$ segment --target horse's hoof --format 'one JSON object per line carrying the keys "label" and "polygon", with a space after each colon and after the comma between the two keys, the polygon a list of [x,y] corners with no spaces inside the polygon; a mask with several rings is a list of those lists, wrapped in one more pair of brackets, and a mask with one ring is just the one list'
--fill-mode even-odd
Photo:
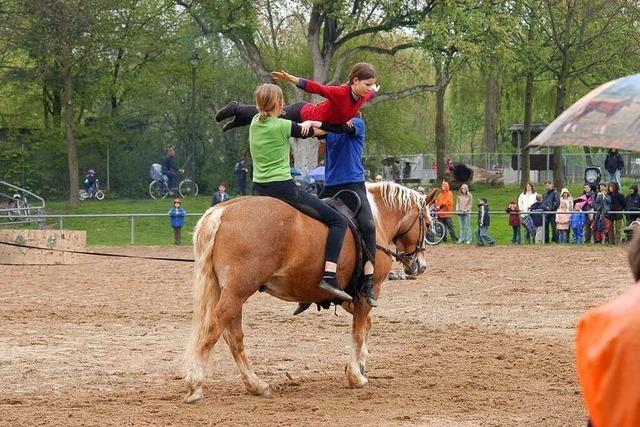
{"label": "horse's hoof", "polygon": [[365,374],[365,365],[363,364],[359,364],[360,373],[363,375]]}
{"label": "horse's hoof", "polygon": [[264,398],[271,398],[273,397],[269,386],[268,386],[263,389],[263,390],[256,393],[255,394],[256,396]]}
{"label": "horse's hoof", "polygon": [[368,387],[369,383],[368,379],[364,376],[360,376],[356,378],[349,378],[348,380],[348,384],[349,388],[355,389],[359,389]]}
{"label": "horse's hoof", "polygon": [[184,401],[185,403],[189,404],[193,404],[199,401],[203,398],[203,391],[201,386],[200,386],[193,389],[185,396]]}

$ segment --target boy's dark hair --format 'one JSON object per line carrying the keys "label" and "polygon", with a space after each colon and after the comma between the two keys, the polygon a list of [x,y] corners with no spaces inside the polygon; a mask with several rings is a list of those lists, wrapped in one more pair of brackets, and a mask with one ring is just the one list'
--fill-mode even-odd
{"label": "boy's dark hair", "polygon": [[487,204],[488,202],[486,198],[479,198],[479,201],[483,204]]}
{"label": "boy's dark hair", "polygon": [[536,201],[541,202],[543,200],[542,195],[538,194],[536,196]]}
{"label": "boy's dark hair", "polygon": [[547,179],[544,183],[544,185],[549,184],[553,184],[552,181],[548,180]]}

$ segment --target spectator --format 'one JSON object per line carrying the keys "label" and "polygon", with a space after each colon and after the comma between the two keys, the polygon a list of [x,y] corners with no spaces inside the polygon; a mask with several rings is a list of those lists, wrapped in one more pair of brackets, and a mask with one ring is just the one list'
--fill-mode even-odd
{"label": "spectator", "polygon": [[218,187],[218,191],[214,194],[210,206],[212,207],[218,204],[219,203],[227,201],[230,197],[229,196],[226,192],[226,186],[224,182],[220,183]]}
{"label": "spectator", "polygon": [[246,190],[248,169],[245,164],[245,159],[241,159],[235,165],[234,169],[236,176],[236,195],[246,195]]}
{"label": "spectator", "polygon": [[[575,200],[573,211],[575,212],[571,214],[570,220],[570,224],[572,240],[572,244],[582,244],[584,241],[585,220],[586,214],[582,213],[583,206],[586,202],[586,197],[582,196]],[[579,213],[575,213],[579,211]]]}
{"label": "spectator", "polygon": [[605,243],[607,239],[609,227],[609,221],[606,216],[611,208],[611,198],[608,193],[606,184],[600,182],[599,189],[594,202],[594,214],[593,225],[594,243]]}
{"label": "spectator", "polygon": [[446,163],[445,168],[446,166],[446,172],[450,174],[452,174],[454,171],[455,166],[451,158],[452,157],[447,157]]}
{"label": "spectator", "polygon": [[626,214],[627,225],[640,217],[640,196],[638,193],[638,188],[637,184],[634,184],[629,187],[629,193],[626,198],[625,210],[630,211],[639,211],[636,213]]}
{"label": "spectator", "polygon": [[423,186],[418,186],[416,190],[419,194],[424,195],[425,195],[425,190]]}
{"label": "spectator", "polygon": [[[589,184],[585,184],[583,190],[583,195],[585,198],[585,202],[580,205],[582,206],[581,210],[586,212],[594,210],[595,197],[595,193]],[[584,215],[584,242],[591,243],[592,239],[593,231],[593,221],[594,215],[590,213]]]}
{"label": "spectator", "polygon": [[168,214],[170,217],[170,224],[174,231],[174,245],[181,245],[181,229],[183,226],[186,212],[184,208],[181,207],[181,199],[176,197],[173,201],[173,207],[169,210]]}
{"label": "spectator", "polygon": [[383,177],[379,174],[375,176],[375,182],[378,183],[382,182],[383,181]]}
{"label": "spectator", "polygon": [[619,152],[615,149],[609,149],[605,159],[604,166],[608,173],[610,182],[617,182],[619,190],[621,187],[620,178],[622,169],[624,168],[624,162],[622,157]]}
{"label": "spectator", "polygon": [[531,218],[533,223],[536,228],[535,243],[543,243],[544,229],[546,227],[543,227],[544,220],[543,216],[547,216],[543,213],[549,209],[543,202],[543,197],[539,193],[536,197],[536,202],[532,204],[529,210],[531,213]]}
{"label": "spectator", "polygon": [[561,199],[559,207],[555,217],[556,224],[558,235],[558,242],[564,244],[568,243],[568,239],[570,216],[569,210],[570,211],[569,199]]}
{"label": "spectator", "polygon": [[[556,212],[560,204],[558,193],[551,181],[547,180],[544,184],[546,192],[543,198],[543,204],[548,208],[547,211]],[[558,243],[555,219],[555,213],[546,214],[545,221],[545,243],[550,243],[550,241]],[[548,233],[550,229],[552,233]]]}
{"label": "spectator", "polygon": [[519,212],[520,212],[516,201],[511,200],[505,212],[509,214],[508,224],[512,227],[513,234],[512,235],[512,243],[518,245],[520,244],[521,238],[521,222]]}
{"label": "spectator", "polygon": [[174,162],[174,158],[176,153],[173,147],[169,147],[167,151],[167,156],[163,159],[162,168],[162,174],[167,176],[168,181],[169,191],[177,187],[177,169]]}
{"label": "spectator", "polygon": [[621,236],[623,225],[623,213],[613,213],[619,211],[623,211],[625,208],[625,198],[623,194],[619,192],[619,187],[617,182],[613,181],[608,184],[608,189],[611,199],[611,212],[608,213],[607,217],[610,222],[609,243],[613,245],[621,243]]}
{"label": "spectator", "polygon": [[[527,183],[523,192],[519,195],[518,200],[518,208],[521,213],[529,212],[530,208],[536,201],[537,192],[535,192],[535,188],[532,183]],[[534,239],[534,235],[532,235],[527,227],[525,227],[525,243],[531,243]],[[521,221],[526,221],[526,216],[521,217]]]}
{"label": "spectator", "polygon": [[467,184],[462,184],[459,190],[456,203],[456,209],[460,226],[460,235],[458,241],[459,244],[465,243],[470,244],[472,240],[470,221],[470,214],[473,203],[473,195],[469,191]]}
{"label": "spectator", "polygon": [[480,197],[478,207],[478,218],[477,241],[477,246],[480,247],[485,246],[485,241],[489,246],[493,246],[495,244],[495,240],[490,236],[488,234],[488,228],[490,224],[490,220],[489,207],[486,199]]}
{"label": "spectator", "polygon": [[[560,202],[561,204],[563,200],[566,201],[567,209],[569,211],[571,211],[574,205],[573,198],[567,188],[562,188],[561,192],[560,193]],[[565,242],[563,243],[568,243],[570,235],[569,234],[570,229],[568,227],[567,230],[567,238]]]}
{"label": "spectator", "polygon": [[84,184],[84,188],[88,196],[88,198],[91,198],[95,189],[96,185],[96,174],[94,170],[93,169],[89,169],[85,177]]}
{"label": "spectator", "polygon": [[438,210],[438,219],[442,222],[445,227],[445,232],[444,241],[447,242],[446,231],[447,229],[453,242],[458,240],[452,223],[453,209],[453,195],[449,188],[449,183],[444,179],[441,186],[441,191],[438,195],[435,202]]}

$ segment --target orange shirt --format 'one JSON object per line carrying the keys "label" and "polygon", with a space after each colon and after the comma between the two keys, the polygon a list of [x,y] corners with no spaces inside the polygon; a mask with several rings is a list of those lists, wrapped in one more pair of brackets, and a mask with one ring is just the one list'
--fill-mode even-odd
{"label": "orange shirt", "polygon": [[595,427],[613,426],[618,427],[631,427],[640,426],[640,284],[609,302],[585,313],[578,324],[576,340],[577,369],[586,408]]}

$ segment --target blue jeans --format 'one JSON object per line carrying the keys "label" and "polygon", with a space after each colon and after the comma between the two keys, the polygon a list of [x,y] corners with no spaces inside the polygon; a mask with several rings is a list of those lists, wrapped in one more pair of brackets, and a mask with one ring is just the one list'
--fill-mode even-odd
{"label": "blue jeans", "polygon": [[564,244],[568,243],[568,230],[558,230],[558,243]]}
{"label": "blue jeans", "polygon": [[495,243],[495,241],[492,237],[487,234],[488,232],[488,227],[484,226],[480,227],[478,227],[477,234],[477,244],[480,246],[484,246],[486,240],[486,244],[487,244],[491,245]]}
{"label": "blue jeans", "polygon": [[620,191],[622,189],[620,180],[621,176],[621,174],[620,170],[616,170],[613,174],[609,172],[608,173],[609,178],[609,182],[612,182],[613,181],[617,183],[619,188],[617,189]]}
{"label": "blue jeans", "polygon": [[512,243],[516,244],[520,244],[521,242],[521,234],[520,225],[516,226],[512,226],[513,231],[512,238]]}
{"label": "blue jeans", "polygon": [[460,227],[460,235],[457,243],[470,243],[472,240],[471,228],[470,224],[471,214],[458,214],[459,223]]}

